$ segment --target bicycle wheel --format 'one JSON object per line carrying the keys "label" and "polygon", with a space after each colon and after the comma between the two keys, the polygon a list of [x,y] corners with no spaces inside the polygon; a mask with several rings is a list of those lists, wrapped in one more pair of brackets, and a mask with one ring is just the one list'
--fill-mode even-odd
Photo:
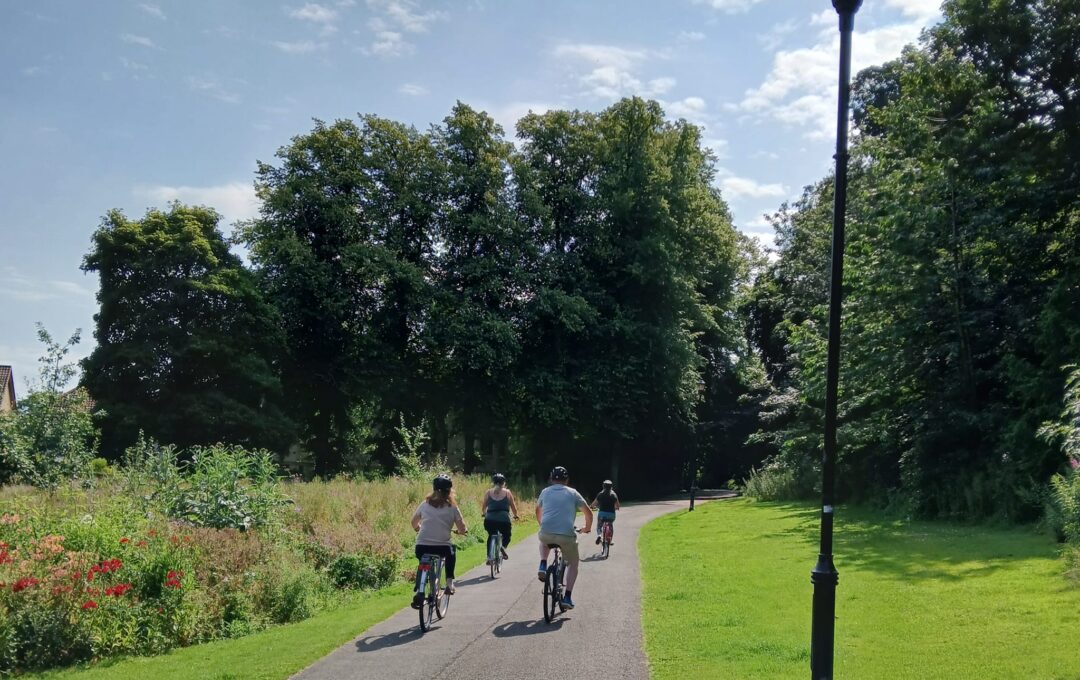
{"label": "bicycle wheel", "polygon": [[497,560],[499,556],[498,551],[498,534],[489,536],[488,547],[488,560],[491,579],[494,579],[498,573],[499,569],[498,570]]}
{"label": "bicycle wheel", "polygon": [[566,610],[562,603],[562,597],[564,590],[564,576],[566,563],[562,560],[560,555],[560,559],[558,563],[556,579],[558,596],[557,600],[560,613],[565,612]]}
{"label": "bicycle wheel", "polygon": [[544,586],[544,618],[547,623],[551,623],[554,619],[556,615],[556,610],[560,597],[558,585],[556,568],[548,568]]}
{"label": "bicycle wheel", "polygon": [[[441,587],[436,591],[435,598],[435,611],[438,619],[443,619],[447,613],[450,599],[449,589],[445,587]],[[443,580],[442,567],[441,562],[438,576],[438,580],[441,586]]]}
{"label": "bicycle wheel", "polygon": [[435,607],[437,588],[437,579],[435,570],[433,569],[428,573],[425,585],[425,596],[424,601],[419,610],[420,627],[422,632],[426,632],[430,630],[435,619]]}

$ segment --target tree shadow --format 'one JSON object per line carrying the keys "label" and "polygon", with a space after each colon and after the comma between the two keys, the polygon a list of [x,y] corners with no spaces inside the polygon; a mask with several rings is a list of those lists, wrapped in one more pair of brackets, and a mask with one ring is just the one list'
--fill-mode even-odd
{"label": "tree shadow", "polygon": [[582,562],[591,562],[604,561],[608,558],[601,553],[595,553],[587,557],[581,559]]}
{"label": "tree shadow", "polygon": [[[842,572],[847,568],[870,571],[889,578],[908,581],[933,580],[947,582],[960,582],[992,574],[1022,559],[1055,559],[1053,554],[1031,529],[1020,526],[1003,528],[985,524],[964,524],[942,520],[909,520],[884,517],[880,512],[854,507],[838,507],[835,522],[834,554],[838,569]],[[794,526],[763,534],[761,538],[798,539],[809,547],[818,542],[820,514],[818,508],[777,503],[768,505],[784,511],[781,519],[795,521]]]}
{"label": "tree shadow", "polygon": [[542,619],[531,621],[521,621],[508,623],[498,626],[493,629],[494,636],[499,637],[512,637],[534,635],[558,631],[567,619],[559,618],[548,624]]}
{"label": "tree shadow", "polygon": [[[358,639],[355,643],[356,651],[360,653],[371,652],[407,644],[422,639],[423,635],[417,625],[397,632],[383,635],[374,635]],[[438,625],[434,625],[432,630],[438,629]]]}

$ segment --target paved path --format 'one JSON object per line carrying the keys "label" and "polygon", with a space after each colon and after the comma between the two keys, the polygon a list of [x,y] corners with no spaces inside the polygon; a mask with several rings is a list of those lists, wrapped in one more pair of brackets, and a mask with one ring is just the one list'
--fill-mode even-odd
{"label": "paved path", "polygon": [[555,679],[588,677],[593,671],[618,680],[648,680],[648,668],[642,649],[639,564],[635,547],[640,526],[653,518],[688,506],[687,501],[665,501],[623,507],[615,524],[614,544],[608,560],[599,559],[594,536],[578,538],[583,562],[573,596],[577,608],[560,615],[552,624],[545,623],[542,613],[542,584],[535,575],[539,559],[536,539],[531,536],[511,548],[499,579],[491,581],[486,565],[459,576],[455,593],[447,617],[426,634],[419,633],[417,612],[407,607],[293,677],[308,680],[389,678],[395,680],[474,680],[480,678]]}

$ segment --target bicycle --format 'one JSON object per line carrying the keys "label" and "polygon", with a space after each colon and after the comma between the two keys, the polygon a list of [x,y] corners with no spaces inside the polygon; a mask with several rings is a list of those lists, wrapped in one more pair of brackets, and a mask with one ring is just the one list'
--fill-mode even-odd
{"label": "bicycle", "polygon": [[556,615],[556,606],[560,612],[565,612],[565,608],[561,603],[564,592],[564,585],[563,580],[566,564],[562,556],[562,552],[559,546],[555,544],[547,544],[552,550],[548,563],[547,571],[544,583],[543,598],[544,619],[547,623],[551,623]]}
{"label": "bicycle", "polygon": [[432,554],[424,554],[421,558],[417,573],[417,592],[424,593],[424,597],[419,610],[420,629],[422,633],[430,630],[435,620],[440,620],[444,618],[448,610],[450,599],[450,594],[443,586],[443,557]]}
{"label": "bicycle", "polygon": [[601,539],[602,541],[601,554],[604,559],[608,558],[610,553],[610,548],[612,540],[613,530],[613,524],[611,520],[604,519],[606,520],[601,520]]}
{"label": "bicycle", "polygon": [[489,537],[488,552],[488,562],[490,569],[491,578],[495,579],[500,572],[503,560],[502,555],[502,536],[501,532],[497,531]]}

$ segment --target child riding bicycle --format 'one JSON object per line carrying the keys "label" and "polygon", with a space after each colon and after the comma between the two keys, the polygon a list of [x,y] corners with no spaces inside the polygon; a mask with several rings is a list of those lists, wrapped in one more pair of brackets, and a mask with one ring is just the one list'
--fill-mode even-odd
{"label": "child riding bicycle", "polygon": [[591,504],[593,509],[597,509],[597,533],[596,544],[600,544],[601,540],[601,534],[603,523],[607,521],[612,523],[612,536],[613,534],[613,524],[616,518],[616,511],[621,508],[618,497],[613,488],[613,482],[610,480],[604,480],[602,484],[602,489]]}

